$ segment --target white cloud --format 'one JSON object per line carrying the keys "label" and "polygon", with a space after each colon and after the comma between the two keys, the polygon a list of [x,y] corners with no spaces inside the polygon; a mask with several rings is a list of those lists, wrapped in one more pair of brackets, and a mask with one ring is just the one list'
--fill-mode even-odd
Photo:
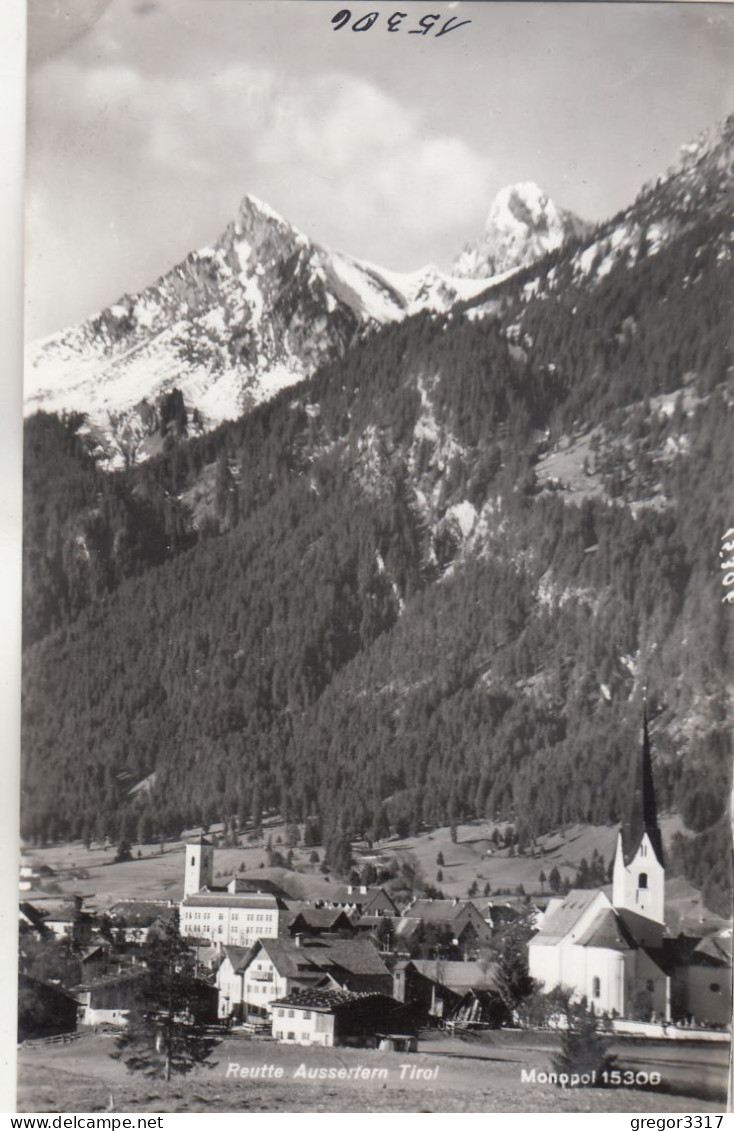
{"label": "white cloud", "polygon": [[[324,75],[297,84],[265,67],[232,66],[216,74],[193,74],[184,79],[144,78],[129,67],[82,68],[61,60],[48,65],[37,77],[32,90],[32,107],[38,107],[36,148],[51,147],[66,146],[91,162],[135,163],[138,184],[155,175],[156,166],[186,177],[221,177],[244,194],[253,184],[290,183],[298,175],[306,194],[319,188],[324,209],[341,200],[368,209],[388,210],[398,225],[408,230],[421,230],[429,220],[434,228],[456,221],[456,209],[472,209],[486,200],[491,164],[458,137],[436,136],[419,110],[407,106],[364,79],[346,75]],[[324,183],[333,199],[323,201]]]}

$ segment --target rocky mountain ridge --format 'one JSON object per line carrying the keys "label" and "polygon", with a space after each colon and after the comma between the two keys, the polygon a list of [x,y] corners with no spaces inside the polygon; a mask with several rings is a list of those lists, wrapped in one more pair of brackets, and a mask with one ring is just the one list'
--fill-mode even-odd
{"label": "rocky mountain ridge", "polygon": [[433,267],[409,274],[390,272],[318,246],[257,198],[246,196],[235,219],[213,246],[196,250],[150,287],[135,295],[126,295],[85,322],[31,345],[26,368],[26,413],[37,410],[85,412],[91,439],[99,445],[99,454],[114,467],[132,463],[160,451],[160,402],[176,388],[182,393],[193,434],[235,417],[312,373],[322,361],[340,354],[361,332],[425,309],[442,311],[486,288],[492,282],[453,278]]}

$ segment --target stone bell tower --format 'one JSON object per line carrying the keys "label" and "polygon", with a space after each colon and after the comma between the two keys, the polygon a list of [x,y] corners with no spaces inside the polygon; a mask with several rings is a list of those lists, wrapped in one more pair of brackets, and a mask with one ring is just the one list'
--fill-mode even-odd
{"label": "stone bell tower", "polygon": [[186,843],[185,851],[184,899],[206,887],[212,887],[213,881],[214,846],[206,839],[202,833],[198,838]]}

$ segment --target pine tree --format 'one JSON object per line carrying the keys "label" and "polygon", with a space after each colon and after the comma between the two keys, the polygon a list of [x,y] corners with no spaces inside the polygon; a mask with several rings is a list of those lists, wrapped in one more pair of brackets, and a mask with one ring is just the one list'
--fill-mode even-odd
{"label": "pine tree", "polygon": [[495,987],[509,1015],[512,1016],[518,1007],[538,990],[538,984],[529,974],[526,940],[519,934],[509,933],[504,940],[495,978]]}
{"label": "pine tree", "polygon": [[599,1032],[600,1018],[589,1009],[585,998],[579,1003],[569,1005],[566,1014],[567,1024],[560,1037],[560,1053],[553,1058],[553,1067],[559,1073],[584,1075],[596,1073],[596,1083],[602,1085],[601,1073],[610,1070],[616,1062],[616,1057],[609,1053],[609,1040],[601,1036]]}
{"label": "pine tree", "polygon": [[163,929],[149,940],[147,958],[147,969],[140,985],[137,1007],[130,1011],[126,1028],[116,1039],[116,1050],[111,1056],[124,1062],[130,1072],[142,1072],[145,1076],[169,1081],[174,1074],[186,1074],[198,1065],[214,1066],[207,1060],[219,1042],[196,1018],[202,985],[195,977],[194,958],[180,934],[179,915],[177,908]]}
{"label": "pine tree", "polygon": [[131,844],[127,838],[122,837],[119,842],[114,861],[115,863],[122,862],[126,862],[132,860]]}
{"label": "pine tree", "polygon": [[328,839],[325,852],[325,861],[329,868],[338,875],[345,876],[349,874],[352,865],[351,844],[341,829],[337,828]]}

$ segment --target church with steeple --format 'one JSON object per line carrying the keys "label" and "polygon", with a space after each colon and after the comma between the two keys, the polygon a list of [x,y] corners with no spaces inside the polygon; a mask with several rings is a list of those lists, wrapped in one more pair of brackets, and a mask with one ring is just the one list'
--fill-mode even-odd
{"label": "church with steeple", "polygon": [[539,929],[528,943],[529,972],[548,992],[559,985],[573,990],[576,998],[585,997],[596,1012],[628,1018],[655,1017],[660,1021],[685,1018],[706,1024],[727,1025],[731,1019],[731,930],[717,936],[667,935],[665,921],[665,862],[656,806],[648,718],[645,710],[641,745],[632,754],[627,810],[617,838],[611,889],[572,889],[565,897],[550,900]]}
{"label": "church with steeple", "polygon": [[658,1018],[669,1020],[671,981],[664,955],[663,940],[665,932],[665,868],[661,833],[658,825],[647,718],[645,714],[641,747],[633,753],[628,809],[618,835],[611,893],[603,889],[573,889],[565,897],[551,900],[537,934],[529,941],[529,973],[549,990],[560,985],[573,989],[578,997],[585,996],[596,1011],[628,1017],[645,1002]]}

